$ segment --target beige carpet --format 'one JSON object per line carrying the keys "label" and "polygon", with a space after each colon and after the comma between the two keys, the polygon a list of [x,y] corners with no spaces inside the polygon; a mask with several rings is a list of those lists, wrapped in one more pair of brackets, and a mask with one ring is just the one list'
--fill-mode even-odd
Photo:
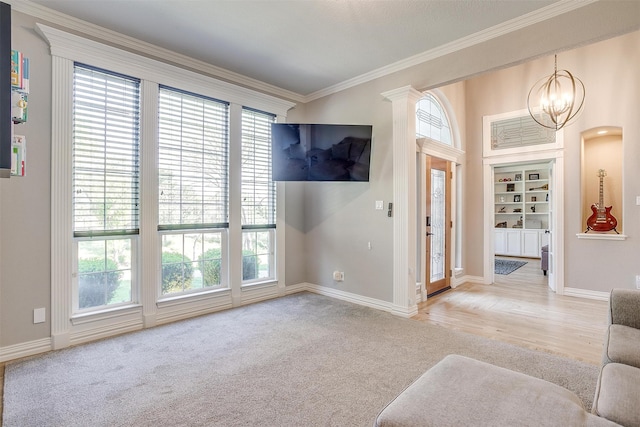
{"label": "beige carpet", "polygon": [[411,382],[447,354],[461,354],[548,380],[574,391],[590,406],[597,378],[597,367],[587,364],[461,333],[310,293],[303,293],[209,315],[56,352],[7,365],[5,375],[4,425],[8,427],[51,426],[370,426],[379,411]]}

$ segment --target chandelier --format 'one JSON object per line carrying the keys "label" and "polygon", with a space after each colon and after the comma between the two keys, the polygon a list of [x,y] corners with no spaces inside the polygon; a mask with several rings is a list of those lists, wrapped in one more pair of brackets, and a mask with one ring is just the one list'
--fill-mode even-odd
{"label": "chandelier", "polygon": [[584,85],[580,79],[574,76],[567,70],[557,70],[557,55],[554,55],[554,72],[549,76],[543,78],[536,82],[529,92],[527,99],[527,105],[530,115],[537,123],[546,128],[557,130],[562,128],[579,113],[584,103],[585,93]]}

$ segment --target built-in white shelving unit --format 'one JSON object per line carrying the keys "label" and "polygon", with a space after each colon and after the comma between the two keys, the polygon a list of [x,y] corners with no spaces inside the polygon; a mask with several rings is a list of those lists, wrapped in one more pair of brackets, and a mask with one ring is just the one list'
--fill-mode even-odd
{"label": "built-in white shelving unit", "polygon": [[540,248],[548,242],[548,235],[545,231],[549,226],[549,169],[547,165],[519,165],[496,168],[494,172],[494,199],[495,245],[495,254],[500,255],[535,257],[540,257]]}

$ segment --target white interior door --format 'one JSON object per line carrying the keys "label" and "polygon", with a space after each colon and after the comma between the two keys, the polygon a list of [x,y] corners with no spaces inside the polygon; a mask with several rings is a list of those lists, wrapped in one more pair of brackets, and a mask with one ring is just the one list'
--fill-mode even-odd
{"label": "white interior door", "polygon": [[556,265],[555,246],[556,242],[555,235],[557,216],[555,209],[556,197],[556,181],[555,177],[556,173],[555,166],[556,161],[551,161],[549,165],[549,226],[545,231],[548,235],[548,243],[549,247],[548,258],[548,270],[547,274],[548,278],[548,285],[554,292],[557,290],[556,279]]}

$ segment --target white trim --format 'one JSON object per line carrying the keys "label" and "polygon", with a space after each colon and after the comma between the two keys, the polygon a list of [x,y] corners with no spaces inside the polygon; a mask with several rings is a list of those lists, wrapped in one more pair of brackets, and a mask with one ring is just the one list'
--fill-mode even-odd
{"label": "white trim", "polygon": [[[232,129],[238,131],[230,138],[231,151],[239,150],[240,130],[240,107],[244,106],[275,114],[283,119],[294,103],[215,79],[64,32],[57,29],[38,24],[36,29],[51,44],[52,60],[52,131],[51,264],[51,342],[54,349],[190,317],[232,307],[232,292],[206,292],[201,295],[186,295],[182,298],[169,298],[159,301],[161,275],[160,254],[160,238],[157,231],[157,209],[141,209],[141,232],[144,236],[139,246],[145,250],[137,253],[144,258],[136,272],[140,291],[137,302],[142,305],[133,311],[127,309],[76,317],[72,320],[73,249],[72,228],[71,160],[72,119],[74,60],[140,78],[142,87],[141,146],[141,201],[147,206],[157,206],[157,150],[156,146],[157,88],[160,83],[230,102],[231,108],[236,113],[231,124]],[[270,290],[241,291],[241,260],[238,260],[237,276],[230,279],[224,266],[223,277],[229,287],[237,291],[236,299],[239,304],[277,296],[283,292],[284,282]],[[278,238],[284,239],[284,225],[281,218]],[[231,220],[240,223],[237,210]],[[284,271],[284,259],[278,264]],[[222,232],[223,239],[227,239],[227,232]]]}
{"label": "white trim", "polygon": [[44,353],[53,350],[51,338],[43,338],[37,340],[25,342],[0,348],[0,362],[5,362],[42,353]]}
{"label": "white trim", "polygon": [[72,17],[38,4],[23,0],[6,0],[14,10],[55,24],[122,47],[126,49],[144,53],[157,58],[172,58],[175,63],[183,64],[187,68],[222,79],[299,102],[306,103],[426,62],[511,33],[593,3],[598,0],[562,0],[537,10],[430,50],[407,58],[309,94],[304,95],[275,86],[175,52]]}
{"label": "white trim", "polygon": [[70,16],[38,4],[23,0],[6,0],[14,10],[43,20],[109,43],[117,45],[125,49],[143,53],[156,58],[172,58],[172,62],[183,65],[184,67],[257,90],[268,92],[281,97],[291,99],[297,102],[304,102],[305,97],[297,93],[263,82],[187,56],[181,53],[157,46],[114,31]]}
{"label": "white trim", "polygon": [[410,86],[406,86],[381,94],[392,103],[392,116],[393,130],[392,134],[393,168],[393,301],[394,313],[403,316],[409,316],[417,314],[416,298],[414,288],[417,281],[416,275],[417,265],[417,199],[416,194],[417,174],[416,169],[415,106],[422,94]]}
{"label": "white trim", "polygon": [[557,131],[555,135],[556,137],[555,142],[546,144],[534,145],[504,149],[493,150],[491,144],[491,123],[495,121],[529,116],[529,111],[526,109],[493,115],[483,116],[483,157],[486,158],[496,157],[521,156],[533,153],[562,150],[564,147],[564,130]]}
{"label": "white trim", "polygon": [[36,24],[36,31],[51,45],[51,56],[56,57],[61,57],[107,69],[117,68],[119,72],[141,79],[164,84],[229,102],[280,115],[285,115],[288,110],[294,107],[295,103],[219,80],[182,68],[90,40],[41,24]]}
{"label": "white trim", "polygon": [[309,102],[350,88],[421,64],[502,36],[555,17],[595,2],[596,0],[575,1],[571,0],[562,0],[550,5],[521,16],[438,47],[377,69],[340,83],[312,93],[304,97],[304,103]]}
{"label": "white trim", "polygon": [[576,297],[596,300],[607,301],[609,300],[610,292],[596,291],[582,289],[569,287],[565,287],[563,295],[566,296]]}
{"label": "white trim", "polygon": [[[529,163],[545,161],[554,161],[555,177],[552,194],[553,202],[552,222],[555,227],[552,233],[552,246],[554,250],[554,256],[550,258],[550,269],[553,268],[555,284],[550,279],[549,284],[557,294],[562,295],[564,291],[564,193],[564,154],[562,150],[549,151],[528,152],[517,155],[488,157],[483,159],[483,205],[484,221],[483,246],[484,260],[483,264],[484,276],[483,283],[490,284],[494,282],[494,273],[495,241],[493,220],[494,216],[494,189],[493,168],[499,165]],[[563,130],[559,130],[557,138],[562,138]]]}
{"label": "white trim", "polygon": [[416,308],[415,313],[407,315],[403,313],[409,313],[406,309],[406,307],[400,307],[388,302],[363,296],[358,294],[347,292],[333,288],[307,283],[304,286],[304,290],[314,293],[327,296],[359,305],[385,311],[404,317],[410,317],[418,313]]}

